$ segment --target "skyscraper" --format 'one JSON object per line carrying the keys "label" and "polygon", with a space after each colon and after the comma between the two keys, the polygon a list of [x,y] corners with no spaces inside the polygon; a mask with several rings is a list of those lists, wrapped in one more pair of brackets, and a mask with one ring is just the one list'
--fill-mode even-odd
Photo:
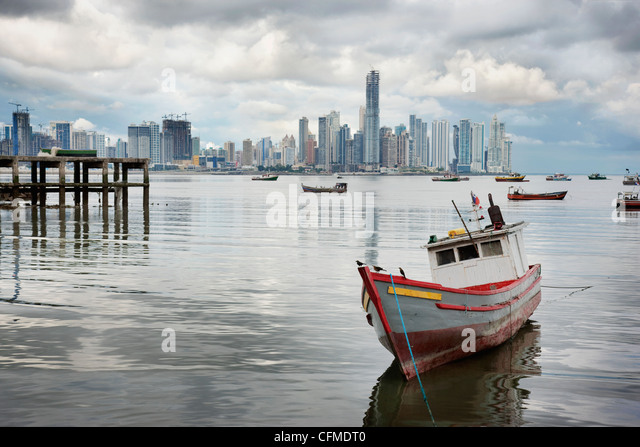
{"label": "skyscraper", "polygon": [[191,160],[193,155],[192,151],[191,136],[191,122],[184,120],[163,119],[163,132],[166,138],[170,135],[172,139],[172,149],[171,160]]}
{"label": "skyscraper", "polygon": [[31,134],[30,118],[28,112],[23,112],[17,111],[13,113],[12,139],[13,145],[13,155],[32,155]]}
{"label": "skyscraper", "polygon": [[51,131],[50,133],[51,137],[59,141],[61,149],[71,149],[72,135],[73,128],[71,123],[67,121],[50,121],[50,127]]}
{"label": "skyscraper", "polygon": [[306,117],[302,117],[299,121],[299,127],[298,148],[297,161],[301,164],[306,161],[306,153],[307,149],[306,144],[309,134],[309,122]]}
{"label": "skyscraper", "polygon": [[505,126],[503,122],[499,122],[496,114],[494,114],[490,123],[488,140],[487,159],[487,166],[486,168],[488,172],[501,172],[509,170],[503,164],[504,157],[503,154],[503,141],[506,137],[505,132]]}
{"label": "skyscraper", "polygon": [[471,119],[461,119],[459,122],[459,147],[458,168],[458,172],[463,173],[470,172],[471,170],[472,157],[471,146]]}
{"label": "skyscraper", "polygon": [[245,139],[244,141],[243,139],[242,160],[242,165],[245,166],[251,166],[253,163],[253,147],[252,140],[250,139]]}
{"label": "skyscraper", "polygon": [[434,120],[432,124],[432,139],[433,161],[433,166],[438,169],[447,170],[449,162],[449,122],[446,120]]}
{"label": "skyscraper", "polygon": [[380,161],[380,148],[379,131],[380,127],[379,108],[379,71],[371,70],[368,74],[366,80],[366,101],[364,131],[364,164],[377,165]]}
{"label": "skyscraper", "polygon": [[479,123],[473,123],[471,127],[471,172],[483,172],[486,168],[484,164],[484,152],[485,130],[485,126],[484,122]]}
{"label": "skyscraper", "polygon": [[128,156],[132,158],[150,158],[150,128],[147,122],[139,125],[133,124],[129,125],[128,130]]}

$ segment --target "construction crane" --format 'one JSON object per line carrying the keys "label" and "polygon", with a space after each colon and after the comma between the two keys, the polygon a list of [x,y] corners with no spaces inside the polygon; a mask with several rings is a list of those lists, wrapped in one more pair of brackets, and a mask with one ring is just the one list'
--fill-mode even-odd
{"label": "construction crane", "polygon": [[19,113],[19,107],[23,105],[21,104],[16,103],[12,102],[10,102],[8,103],[16,106],[16,113]]}

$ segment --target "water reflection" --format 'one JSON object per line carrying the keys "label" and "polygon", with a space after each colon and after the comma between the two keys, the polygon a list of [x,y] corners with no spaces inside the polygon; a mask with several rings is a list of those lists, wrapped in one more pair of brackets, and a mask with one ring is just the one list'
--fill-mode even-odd
{"label": "water reflection", "polygon": [[[11,264],[11,268],[3,268],[0,274],[0,301],[25,304],[57,306],[54,302],[46,303],[32,298],[46,295],[43,288],[39,290],[38,283],[59,281],[61,272],[73,270],[81,274],[100,273],[111,266],[115,259],[128,259],[142,265],[149,256],[149,210],[134,210],[138,220],[142,216],[142,224],[136,221],[134,233],[129,230],[129,209],[117,207],[112,210],[100,207],[97,214],[87,207],[49,208],[35,206],[1,211],[0,216],[0,264]],[[24,298],[26,286],[29,282],[34,287]],[[11,276],[1,273],[12,271]]]}
{"label": "water reflection", "polygon": [[[524,411],[529,392],[521,386],[520,380],[527,377],[541,375],[541,369],[536,360],[540,355],[541,350],[539,345],[540,329],[537,323],[529,321],[512,340],[494,349],[480,353],[473,357],[437,368],[420,376],[437,426],[522,426],[525,422]],[[389,426],[434,426],[417,380],[405,381],[395,360],[379,379],[372,392],[370,406],[362,420],[365,427]]]}

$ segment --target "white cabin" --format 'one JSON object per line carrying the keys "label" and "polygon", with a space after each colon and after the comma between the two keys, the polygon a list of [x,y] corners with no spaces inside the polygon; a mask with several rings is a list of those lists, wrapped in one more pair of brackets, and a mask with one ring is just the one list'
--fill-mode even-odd
{"label": "white cabin", "polygon": [[460,288],[490,283],[517,279],[526,273],[529,267],[525,252],[522,231],[527,225],[526,221],[510,225],[505,225],[497,230],[492,227],[482,230],[471,232],[471,239],[465,230],[456,235],[452,230],[449,237],[438,240],[431,239],[427,246],[433,281],[446,287]]}

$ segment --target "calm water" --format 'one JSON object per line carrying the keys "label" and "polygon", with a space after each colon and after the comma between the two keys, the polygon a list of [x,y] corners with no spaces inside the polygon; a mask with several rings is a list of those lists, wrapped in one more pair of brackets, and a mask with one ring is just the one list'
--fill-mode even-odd
{"label": "calm water", "polygon": [[252,182],[248,176],[153,175],[149,211],[142,210],[140,191],[131,191],[129,211],[109,209],[106,217],[95,193],[86,209],[0,210],[0,405],[2,426],[167,425],[241,426],[433,426],[417,381],[405,383],[388,352],[379,344],[360,307],[360,282],[355,259],[383,266],[393,273],[401,266],[410,278],[430,279],[424,245],[431,234],[441,235],[461,225],[451,201],[469,218],[471,189],[486,207],[490,191],[508,223],[526,219],[525,239],[530,262],[543,264],[543,301],[529,322],[512,341],[498,348],[421,375],[429,403],[437,426],[636,426],[640,421],[640,321],[638,277],[640,262],[640,216],[638,212],[615,213],[612,201],[622,186],[620,175],[606,181],[589,181],[584,174],[568,182],[548,182],[540,175],[521,185],[532,192],[569,189],[566,199],[558,202],[507,202],[507,185],[482,176],[460,183],[433,182],[427,177],[345,177],[355,209],[363,211],[337,225],[313,225],[326,210],[301,193],[300,182],[331,186],[337,178],[281,176],[277,182]]}

